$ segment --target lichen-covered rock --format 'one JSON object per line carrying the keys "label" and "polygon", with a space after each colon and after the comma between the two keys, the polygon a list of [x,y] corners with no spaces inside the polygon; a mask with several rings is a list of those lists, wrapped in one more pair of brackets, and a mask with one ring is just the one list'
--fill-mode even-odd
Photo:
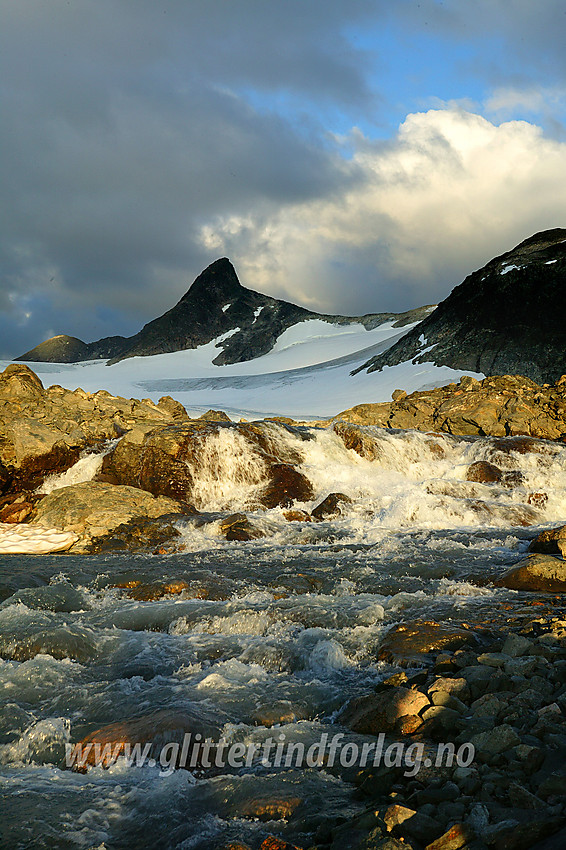
{"label": "lichen-covered rock", "polygon": [[358,405],[337,415],[334,427],[343,430],[349,440],[354,441],[353,431],[348,435],[347,426],[374,425],[390,428],[412,429],[447,433],[462,436],[482,435],[502,438],[499,450],[504,453],[515,451],[521,453],[540,450],[531,438],[557,440],[566,434],[566,381],[558,382],[553,386],[541,386],[529,379],[519,375],[490,376],[470,386],[466,381],[471,376],[465,376],[459,383],[424,391],[416,391],[393,402]]}
{"label": "lichen-covered rock", "polygon": [[47,475],[65,471],[73,465],[85,449],[97,449],[107,440],[121,436],[139,422],[151,422],[153,427],[175,421],[172,413],[148,400],[142,402],[115,397],[108,392],[86,393],[81,388],[72,392],[56,385],[45,389],[41,381],[33,371],[23,364],[10,364],[0,375],[0,494],[37,489]]}
{"label": "lichen-covered rock", "polygon": [[179,503],[164,497],[155,497],[142,490],[125,486],[117,486],[95,482],[90,482],[61,488],[44,497],[38,506],[32,525],[50,526],[77,534],[80,539],[70,550],[75,552],[88,551],[99,545],[119,527],[135,519],[145,520],[173,514],[182,517],[187,509]]}

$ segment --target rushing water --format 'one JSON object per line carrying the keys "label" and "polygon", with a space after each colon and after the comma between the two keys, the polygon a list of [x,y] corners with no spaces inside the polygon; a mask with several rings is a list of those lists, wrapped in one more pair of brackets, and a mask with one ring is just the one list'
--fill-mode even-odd
{"label": "rushing water", "polygon": [[[419,618],[497,626],[530,610],[526,594],[491,587],[489,581],[520,558],[538,527],[564,520],[566,513],[566,446],[539,441],[524,454],[512,440],[468,439],[367,429],[372,461],[348,450],[333,431],[287,432],[273,425],[273,441],[302,457],[301,469],[313,483],[318,501],[330,492],[343,492],[353,499],[338,518],[322,522],[287,522],[281,509],[248,514],[267,536],[247,543],[227,543],[218,533],[219,517],[250,505],[266,474],[244,438],[226,430],[210,437],[196,476],[194,496],[200,510],[219,513],[205,526],[188,520],[182,528],[184,551],[175,555],[49,556],[0,556],[0,759],[2,848],[209,848],[244,839],[254,848],[268,833],[280,833],[308,847],[318,823],[359,808],[346,774],[327,769],[268,768],[260,764],[196,776],[183,769],[162,776],[158,766],[93,768],[84,773],[64,769],[64,745],[101,726],[167,709],[187,714],[201,730],[234,742],[263,742],[268,734],[266,715],[283,709],[281,725],[270,731],[307,744],[337,730],[336,714],[350,697],[365,692],[392,670],[376,658],[380,640],[393,623]],[[245,816],[250,799],[302,800],[290,821],[266,822]],[[466,471],[476,460],[487,460],[509,473],[507,486],[467,482]],[[185,581],[183,592],[152,598],[151,587]],[[70,476],[49,486],[65,486]]]}

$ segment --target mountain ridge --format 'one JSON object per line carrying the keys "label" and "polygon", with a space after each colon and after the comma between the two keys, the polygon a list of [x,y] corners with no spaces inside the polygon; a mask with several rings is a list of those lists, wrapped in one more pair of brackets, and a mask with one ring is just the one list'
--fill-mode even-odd
{"label": "mountain ridge", "polygon": [[160,316],[150,321],[136,334],[130,337],[110,336],[91,343],[85,343],[75,337],[59,335],[43,342],[17,358],[18,361],[70,363],[101,359],[108,359],[110,365],[126,358],[137,356],[148,356],[196,348],[218,338],[219,355],[212,361],[216,366],[248,361],[267,353],[272,349],[280,335],[292,325],[311,319],[316,319],[335,324],[362,324],[368,331],[391,319],[395,320],[395,327],[401,327],[419,320],[430,311],[431,305],[402,313],[377,313],[354,317],[317,313],[289,302],[271,297],[242,286],[230,259],[223,257],[210,264],[195,280],[189,289],[175,305]]}

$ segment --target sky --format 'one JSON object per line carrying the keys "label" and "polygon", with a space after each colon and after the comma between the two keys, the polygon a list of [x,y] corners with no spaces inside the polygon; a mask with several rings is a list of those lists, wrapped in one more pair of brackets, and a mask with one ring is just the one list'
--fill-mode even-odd
{"label": "sky", "polygon": [[566,5],[557,0],[177,0],[0,0],[0,358],[16,357],[47,337],[64,332],[88,341],[115,334],[129,335],[176,303],[203,268],[222,255],[231,258],[243,285],[324,312],[347,314],[403,310],[440,301],[471,272],[539,230],[566,225]]}

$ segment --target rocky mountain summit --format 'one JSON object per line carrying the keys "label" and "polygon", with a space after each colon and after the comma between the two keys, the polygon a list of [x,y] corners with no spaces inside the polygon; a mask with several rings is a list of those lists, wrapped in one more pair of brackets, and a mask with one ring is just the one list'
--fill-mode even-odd
{"label": "rocky mountain summit", "polygon": [[272,298],[242,286],[230,261],[225,257],[214,262],[198,276],[188,291],[175,306],[159,317],[145,325],[139,333],[131,337],[112,336],[90,343],[85,343],[74,337],[59,335],[43,342],[17,359],[32,362],[59,362],[68,363],[106,358],[112,363],[131,357],[154,355],[196,348],[221,337],[217,345],[219,352],[213,362],[218,366],[247,361],[268,353],[284,331],[298,323],[312,318],[339,325],[361,323],[369,330],[391,319],[395,320],[395,327],[401,327],[419,320],[430,311],[430,306],[402,313],[379,313],[356,317],[349,317],[317,313],[283,300]]}
{"label": "rocky mountain summit", "polygon": [[411,360],[415,363],[433,362],[437,365],[482,373],[486,375],[522,374],[538,382],[553,382],[566,372],[566,332],[564,326],[566,307],[566,229],[557,228],[538,233],[522,242],[512,250],[492,260],[479,270],[472,273],[432,313],[388,350],[364,363],[356,372],[366,369],[371,372]]}

